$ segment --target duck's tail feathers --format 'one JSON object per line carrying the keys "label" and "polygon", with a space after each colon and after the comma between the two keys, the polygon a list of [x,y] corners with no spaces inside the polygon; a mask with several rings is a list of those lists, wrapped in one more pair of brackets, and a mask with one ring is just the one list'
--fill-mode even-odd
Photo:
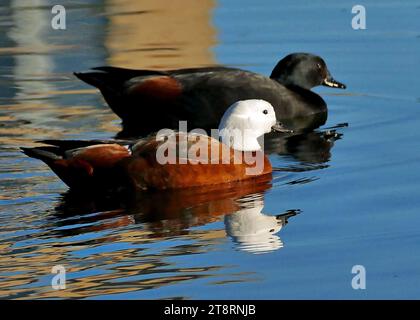
{"label": "duck's tail feathers", "polygon": [[92,68],[92,71],[84,72],[75,72],[74,75],[81,80],[103,91],[112,91],[116,94],[123,87],[125,82],[135,77],[155,75],[167,75],[167,73],[159,71],[149,70],[138,70],[121,68],[109,66],[102,66],[98,67]]}
{"label": "duck's tail feathers", "polygon": [[22,147],[21,149],[27,156],[38,159],[42,161],[51,168],[52,171],[67,185],[72,188],[80,189],[89,188],[89,184],[91,180],[90,173],[92,169],[88,163],[78,163],[72,164],[68,162],[68,160],[64,159],[64,151],[60,147],[50,146],[41,146],[43,147],[26,148]]}
{"label": "duck's tail feathers", "polygon": [[60,149],[56,147],[52,146],[46,146],[44,147],[37,147],[31,148],[21,147],[22,152],[28,156],[32,158],[35,158],[40,160],[46,163],[46,164],[50,164],[55,161],[58,160],[62,159],[62,157]]}

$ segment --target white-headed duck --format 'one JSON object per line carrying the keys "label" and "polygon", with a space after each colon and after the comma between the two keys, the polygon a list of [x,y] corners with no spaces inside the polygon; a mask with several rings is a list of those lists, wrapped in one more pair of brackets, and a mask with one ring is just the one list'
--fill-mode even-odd
{"label": "white-headed duck", "polygon": [[170,131],[164,130],[155,135],[128,144],[123,141],[82,141],[48,140],[40,141],[50,146],[21,149],[28,156],[42,160],[72,189],[85,190],[121,189],[127,187],[144,190],[153,189],[157,190],[185,188],[234,182],[271,174],[272,168],[269,160],[262,150],[258,139],[272,130],[287,131],[276,119],[274,109],[271,104],[263,100],[247,100],[237,102],[227,109],[219,124],[220,140],[203,134]]}

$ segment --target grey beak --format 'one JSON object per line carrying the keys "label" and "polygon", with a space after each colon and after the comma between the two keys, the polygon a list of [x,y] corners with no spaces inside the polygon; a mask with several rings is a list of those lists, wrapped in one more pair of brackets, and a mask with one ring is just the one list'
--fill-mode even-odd
{"label": "grey beak", "polygon": [[293,133],[293,130],[292,130],[285,128],[283,124],[278,121],[271,127],[273,128],[271,128],[273,132],[291,133]]}

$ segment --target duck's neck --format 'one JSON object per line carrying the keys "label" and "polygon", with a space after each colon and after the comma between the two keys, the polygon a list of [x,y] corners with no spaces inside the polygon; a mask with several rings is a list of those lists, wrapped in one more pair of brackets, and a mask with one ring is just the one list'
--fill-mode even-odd
{"label": "duck's neck", "polygon": [[255,133],[250,130],[228,129],[223,129],[219,131],[220,141],[232,148],[236,150],[246,152],[257,151],[261,151],[261,146]]}
{"label": "duck's neck", "polygon": [[295,82],[290,79],[286,78],[271,78],[274,80],[284,86],[289,88],[290,89],[299,90],[303,90],[310,91],[311,89],[312,88],[307,88]]}

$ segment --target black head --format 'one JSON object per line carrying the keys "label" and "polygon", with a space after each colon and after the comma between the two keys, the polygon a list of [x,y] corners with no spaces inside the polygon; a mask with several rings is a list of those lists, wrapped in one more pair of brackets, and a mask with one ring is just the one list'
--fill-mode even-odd
{"label": "black head", "polygon": [[293,53],[280,60],[274,68],[270,77],[271,78],[285,85],[292,85],[304,88],[309,89],[319,85],[323,85],[331,87],[346,89],[345,85],[333,79],[324,61],[321,57],[307,53]]}

